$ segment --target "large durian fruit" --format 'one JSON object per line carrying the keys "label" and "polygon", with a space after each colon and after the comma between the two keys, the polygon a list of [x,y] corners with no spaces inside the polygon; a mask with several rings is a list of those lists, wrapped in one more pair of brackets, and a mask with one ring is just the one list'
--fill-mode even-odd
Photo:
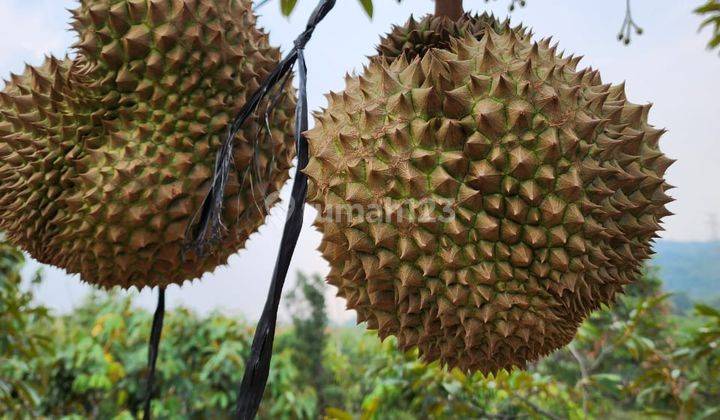
{"label": "large durian fruit", "polygon": [[663,131],[648,125],[649,105],[635,105],[626,99],[624,87],[602,83],[598,72],[590,69],[576,70],[579,58],[563,57],[548,40],[533,42],[529,31],[486,16],[465,16],[457,22],[432,16],[396,29],[381,43],[378,53],[359,76],[348,76],[345,91],[328,95],[329,107],[316,115],[316,127],[308,132],[311,158],[306,170],[310,180],[309,201],[320,208],[316,224],[324,236],[320,249],[332,268],[327,280],[336,287],[359,318],[383,338],[394,335],[402,349],[418,348],[422,358],[466,371],[490,373],[522,366],[569,343],[587,314],[612,300],[639,276],[670,200],[663,174],[671,163],[657,147]]}
{"label": "large durian fruit", "polygon": [[225,262],[262,223],[266,214],[263,198],[286,182],[294,151],[292,132],[294,97],[284,93],[269,120],[270,134],[259,135],[265,124],[262,108],[238,135],[233,155],[236,171],[231,171],[222,220],[228,232],[206,258],[182,254],[185,231],[209,188],[217,150],[231,120],[280,60],[279,50],[269,47],[268,36],[257,28],[251,0],[82,0],[73,14],[72,26],[78,35],[75,58],[60,60],[50,56],[41,67],[28,67],[23,75],[13,75],[0,96],[0,229],[5,230],[9,239],[40,261],[80,274],[84,281],[105,287],[162,286],[196,278]]}

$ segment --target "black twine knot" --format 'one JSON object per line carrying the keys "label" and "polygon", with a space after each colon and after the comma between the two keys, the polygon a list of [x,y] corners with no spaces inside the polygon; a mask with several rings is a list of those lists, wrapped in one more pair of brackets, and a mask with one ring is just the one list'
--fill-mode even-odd
{"label": "black twine knot", "polygon": [[294,47],[298,52],[304,50],[305,47],[309,40],[311,39],[313,31],[309,30],[311,29],[306,29],[294,42]]}

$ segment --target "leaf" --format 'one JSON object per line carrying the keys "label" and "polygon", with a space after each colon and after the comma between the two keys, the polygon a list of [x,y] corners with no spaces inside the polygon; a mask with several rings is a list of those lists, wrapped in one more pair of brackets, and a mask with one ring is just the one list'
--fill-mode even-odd
{"label": "leaf", "polygon": [[700,416],[700,418],[711,418],[719,413],[720,413],[720,406],[715,406],[717,407],[711,407],[705,410]]}
{"label": "leaf", "polygon": [[283,15],[285,16],[289,16],[292,12],[297,4],[297,0],[281,0],[281,10]]}
{"label": "leaf", "polygon": [[711,317],[720,318],[720,310],[711,307],[707,305],[702,304],[698,304],[695,306],[695,310],[699,315],[704,316]]}
{"label": "leaf", "polygon": [[445,390],[450,394],[459,394],[462,389],[462,387],[460,383],[456,382],[444,382],[442,385]]}
{"label": "leaf", "polygon": [[19,393],[23,395],[27,401],[31,402],[32,405],[36,405],[40,403],[40,399],[36,391],[29,385],[23,382],[18,382],[20,383],[16,383],[16,389]]}
{"label": "leaf", "polygon": [[363,8],[369,17],[372,18],[373,16],[374,9],[373,8],[373,0],[359,0]]}
{"label": "leaf", "polygon": [[614,382],[617,383],[622,382],[622,378],[621,376],[617,374],[607,373],[600,373],[602,374],[597,374],[593,375],[593,378],[600,381]]}
{"label": "leaf", "polygon": [[703,14],[708,13],[714,11],[720,11],[720,3],[719,3],[715,0],[709,0],[706,4],[695,9],[694,12],[698,14]]}
{"label": "leaf", "polygon": [[708,43],[709,49],[714,49],[720,46],[720,1],[716,0],[709,0],[704,5],[695,9],[694,12],[699,15],[707,16],[701,24],[699,29],[701,30],[708,26],[714,26],[712,29],[713,33],[711,39]]}
{"label": "leaf", "polygon": [[349,413],[341,409],[336,408],[332,407],[328,407],[325,412],[325,418],[330,420],[352,420],[353,416]]}

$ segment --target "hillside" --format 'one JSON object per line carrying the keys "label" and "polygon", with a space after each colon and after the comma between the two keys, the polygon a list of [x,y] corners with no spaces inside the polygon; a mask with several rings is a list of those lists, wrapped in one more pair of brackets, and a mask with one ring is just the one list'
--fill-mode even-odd
{"label": "hillside", "polygon": [[655,249],[657,254],[653,260],[653,264],[660,268],[660,276],[663,280],[668,291],[687,294],[688,297],[694,300],[706,300],[714,298],[720,295],[720,242],[686,242],[664,241],[656,242]]}

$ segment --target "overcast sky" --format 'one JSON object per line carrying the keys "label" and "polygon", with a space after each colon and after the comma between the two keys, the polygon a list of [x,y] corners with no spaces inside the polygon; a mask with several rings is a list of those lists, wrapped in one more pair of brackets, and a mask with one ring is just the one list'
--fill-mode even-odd
{"label": "overcast sky", "polygon": [[[720,207],[720,189],[716,186],[720,175],[720,57],[704,48],[710,34],[696,32],[701,19],[691,13],[701,0],[635,0],[633,13],[646,32],[628,47],[620,45],[615,38],[624,16],[625,0],[528,0],[528,6],[513,13],[512,20],[532,27],[538,37],[553,36],[567,52],[586,56],[582,63],[600,69],[605,82],[627,82],[629,98],[636,103],[655,103],[650,115],[652,124],[669,129],[660,146],[667,154],[678,161],[668,172],[669,182],[677,187],[671,194],[678,200],[669,207],[676,215],[666,220],[664,238],[675,240],[706,240],[710,238],[708,218]],[[432,11],[433,5],[430,0],[408,0],[399,5],[390,0],[376,0],[375,20],[368,20],[355,0],[338,0],[338,5],[318,29],[307,50],[309,73],[309,98],[311,110],[325,105],[324,92],[342,89],[344,73],[360,68],[378,40],[394,24],[404,23],[411,14],[418,16]],[[190,285],[169,288],[169,305],[183,304],[203,312],[218,309],[256,319],[263,305],[286,212],[284,207],[275,209],[265,225],[247,244],[247,248],[231,259],[230,264]],[[64,9],[76,7],[73,0],[0,0],[0,76],[6,78],[11,71],[22,72],[23,63],[40,64],[45,53],[63,56],[75,35],[67,30],[68,12]],[[298,9],[290,19],[280,16],[278,0],[274,0],[261,9],[260,23],[271,33],[271,41],[286,51],[303,28],[315,0],[298,0]],[[46,267],[46,283],[37,291],[40,300],[59,310],[67,310],[80,301],[88,289],[76,278],[67,276],[59,270]],[[290,273],[300,269],[308,273],[326,274],[328,268],[317,251],[320,236],[310,225],[315,214],[309,208],[306,212],[306,222]],[[508,0],[500,0],[487,4],[481,0],[465,0],[466,8],[472,10],[491,10],[502,16],[506,16]],[[354,316],[343,311],[343,303],[335,299],[332,306],[333,319],[340,320]],[[143,306],[150,307],[154,299],[146,290],[138,300]],[[38,267],[32,263],[27,269],[28,273]]]}

